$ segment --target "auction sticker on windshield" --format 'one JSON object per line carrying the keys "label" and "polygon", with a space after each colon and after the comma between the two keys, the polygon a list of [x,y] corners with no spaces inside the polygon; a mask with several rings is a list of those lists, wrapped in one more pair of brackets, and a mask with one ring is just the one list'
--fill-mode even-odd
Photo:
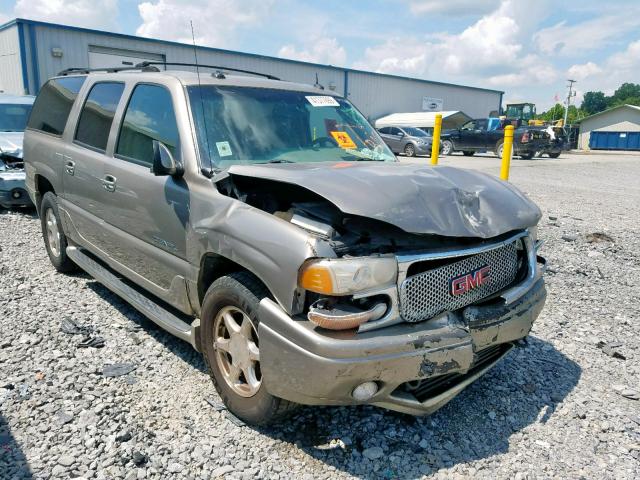
{"label": "auction sticker on windshield", "polygon": [[228,141],[225,141],[221,142],[216,142],[216,146],[218,151],[219,156],[222,157],[231,156],[232,152],[231,147]]}
{"label": "auction sticker on windshield", "polygon": [[348,134],[347,132],[339,131],[332,131],[331,134],[338,144],[339,147],[345,149],[354,149],[358,147]]}
{"label": "auction sticker on windshield", "polygon": [[312,106],[317,107],[322,107],[326,106],[339,107],[339,103],[335,99],[334,97],[330,96],[306,96],[306,98]]}

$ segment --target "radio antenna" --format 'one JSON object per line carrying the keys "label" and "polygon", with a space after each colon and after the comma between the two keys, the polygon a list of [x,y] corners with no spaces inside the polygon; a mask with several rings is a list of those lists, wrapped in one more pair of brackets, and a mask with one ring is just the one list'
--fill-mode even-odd
{"label": "radio antenna", "polygon": [[211,151],[209,145],[208,132],[204,102],[202,94],[202,87],[200,77],[199,66],[194,31],[193,23],[190,19],[190,24],[192,36],[193,47],[197,78],[198,80],[198,89],[203,121],[204,129],[205,142],[209,164],[208,170],[201,166],[202,171],[207,177],[212,178],[214,169],[211,155]]}

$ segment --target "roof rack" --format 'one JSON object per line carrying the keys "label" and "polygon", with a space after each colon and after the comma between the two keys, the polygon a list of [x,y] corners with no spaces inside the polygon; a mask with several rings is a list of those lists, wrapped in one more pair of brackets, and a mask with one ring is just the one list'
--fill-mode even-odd
{"label": "roof rack", "polygon": [[150,66],[143,66],[135,65],[137,66],[120,67],[98,68],[80,68],[76,67],[68,68],[59,72],[56,76],[65,76],[73,74],[88,74],[94,72],[100,72],[113,73],[121,71],[139,70],[146,71],[158,72],[160,71],[157,67],[149,65]]}
{"label": "roof rack", "polygon": [[247,70],[228,67],[212,65],[200,64],[192,63],[170,62],[166,62],[144,61],[136,65],[136,68],[143,68],[152,67],[156,65],[171,66],[182,66],[202,68],[208,68],[249,74],[264,77],[268,79],[275,80],[282,80],[275,76],[268,74]]}

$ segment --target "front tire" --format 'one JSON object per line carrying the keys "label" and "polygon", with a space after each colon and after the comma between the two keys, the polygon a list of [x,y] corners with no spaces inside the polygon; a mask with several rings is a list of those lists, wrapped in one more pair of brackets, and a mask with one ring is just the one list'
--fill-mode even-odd
{"label": "front tire", "polygon": [[259,319],[257,315],[259,304],[262,299],[269,296],[268,290],[256,277],[247,272],[236,272],[220,278],[213,282],[204,298],[202,308],[202,336],[203,354],[215,388],[230,412],[248,423],[256,425],[264,425],[291,411],[295,404],[269,394],[264,386],[260,364],[260,354],[258,333]]}
{"label": "front tire", "polygon": [[442,143],[442,152],[441,150],[442,155],[450,155],[454,152],[453,143],[449,140],[443,140]]}
{"label": "front tire", "polygon": [[504,142],[503,140],[499,140],[496,145],[494,153],[498,158],[502,158],[504,147]]}
{"label": "front tire", "polygon": [[407,157],[414,157],[415,155],[415,147],[411,144],[407,144],[404,149],[404,152]]}
{"label": "front tire", "polygon": [[77,265],[67,256],[66,249],[68,245],[67,239],[62,228],[62,223],[60,218],[56,195],[51,192],[46,192],[42,199],[40,208],[42,235],[49,258],[54,267],[58,272],[67,273],[78,270]]}

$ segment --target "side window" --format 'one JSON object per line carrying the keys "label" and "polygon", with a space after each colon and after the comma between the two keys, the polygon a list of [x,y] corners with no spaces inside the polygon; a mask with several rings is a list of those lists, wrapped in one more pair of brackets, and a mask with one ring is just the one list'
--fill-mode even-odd
{"label": "side window", "polygon": [[484,119],[482,120],[478,120],[476,123],[476,129],[482,130],[486,130],[488,125],[488,120]]}
{"label": "side window", "polygon": [[116,151],[117,155],[145,166],[151,166],[153,159],[153,140],[157,140],[166,145],[173,155],[176,155],[179,138],[177,125],[170,92],[166,88],[156,85],[141,84],[136,86],[130,98],[121,127]]}
{"label": "side window", "polygon": [[95,148],[102,151],[106,150],[107,142],[113,121],[114,115],[124,89],[124,83],[108,82],[97,83],[92,87],[83,107],[80,116],[75,136],[75,140],[84,145]]}
{"label": "side window", "polygon": [[49,80],[42,88],[35,101],[27,126],[28,128],[37,130],[59,136],[62,135],[74,102],[85,80],[85,76],[70,76]]}
{"label": "side window", "polygon": [[391,127],[390,130],[390,134],[392,135],[396,135],[396,136],[400,134],[400,130],[399,129],[395,127]]}
{"label": "side window", "polygon": [[389,134],[390,132],[390,128],[388,127],[384,127],[380,129],[379,128],[379,132],[383,134]]}

